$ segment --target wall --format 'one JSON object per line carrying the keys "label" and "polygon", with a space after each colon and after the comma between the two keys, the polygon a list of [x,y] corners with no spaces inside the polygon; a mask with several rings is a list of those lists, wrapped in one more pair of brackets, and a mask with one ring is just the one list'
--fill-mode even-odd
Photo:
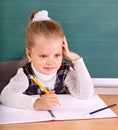
{"label": "wall", "polygon": [[0,61],[3,62],[3,61],[20,60],[25,55],[24,51],[25,35],[25,31],[28,20],[29,15],[31,11],[36,10],[40,10],[45,9],[49,11],[49,16],[53,19],[57,21],[61,24],[63,28],[69,44],[71,50],[76,52],[82,56],[92,77],[97,78],[117,78],[118,74],[117,68],[118,66],[118,13],[117,15],[118,9],[118,0],[61,0],[22,0],[1,0],[0,5]]}

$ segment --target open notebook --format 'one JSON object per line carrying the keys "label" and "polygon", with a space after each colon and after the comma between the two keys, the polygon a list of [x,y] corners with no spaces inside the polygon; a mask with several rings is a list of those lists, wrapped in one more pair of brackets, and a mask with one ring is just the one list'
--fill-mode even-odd
{"label": "open notebook", "polygon": [[96,113],[92,115],[88,115],[90,112],[101,108],[106,106],[106,105],[103,101],[98,95],[94,95],[91,99],[87,100],[82,100],[72,97],[74,96],[68,95],[58,95],[59,100],[61,103],[61,105],[59,105],[52,110],[53,113],[55,117],[52,117],[52,116],[49,111],[40,111],[30,110],[18,109],[5,106],[1,104],[0,105],[0,124],[18,123],[33,122],[41,121],[58,120],[68,120],[81,119],[85,119],[102,118],[109,118],[118,116],[110,109],[107,109]]}

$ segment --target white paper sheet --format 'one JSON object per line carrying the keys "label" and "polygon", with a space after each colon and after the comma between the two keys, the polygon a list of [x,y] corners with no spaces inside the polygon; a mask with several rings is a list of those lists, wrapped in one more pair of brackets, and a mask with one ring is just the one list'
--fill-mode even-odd
{"label": "white paper sheet", "polygon": [[107,109],[100,112],[96,113],[92,115],[88,115],[89,113],[93,111],[101,108],[106,106],[106,105],[100,97],[96,95],[94,95],[91,99],[87,100],[83,100],[77,99],[70,95],[58,95],[59,100],[61,103],[61,105],[59,105],[52,110],[52,111],[55,116],[53,119],[48,111],[40,111],[30,110],[18,109],[5,106],[1,104],[0,105],[0,124],[18,123],[33,122],[41,121],[58,120],[67,120],[80,119],[84,119],[101,118],[109,118],[118,116],[110,109]]}

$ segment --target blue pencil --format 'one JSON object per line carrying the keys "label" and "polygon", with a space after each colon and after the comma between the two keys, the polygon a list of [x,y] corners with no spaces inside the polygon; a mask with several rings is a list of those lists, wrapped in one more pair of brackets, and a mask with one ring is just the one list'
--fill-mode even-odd
{"label": "blue pencil", "polygon": [[106,107],[101,108],[92,112],[88,113],[91,115],[101,111],[115,106],[118,104],[113,104],[111,105],[110,105]]}

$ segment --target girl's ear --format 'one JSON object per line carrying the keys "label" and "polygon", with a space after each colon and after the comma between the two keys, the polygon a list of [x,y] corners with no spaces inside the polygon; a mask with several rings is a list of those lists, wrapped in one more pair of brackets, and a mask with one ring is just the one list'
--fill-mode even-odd
{"label": "girl's ear", "polygon": [[29,60],[30,62],[32,60],[31,51],[31,49],[30,51],[27,47],[26,50],[25,48],[27,57]]}

